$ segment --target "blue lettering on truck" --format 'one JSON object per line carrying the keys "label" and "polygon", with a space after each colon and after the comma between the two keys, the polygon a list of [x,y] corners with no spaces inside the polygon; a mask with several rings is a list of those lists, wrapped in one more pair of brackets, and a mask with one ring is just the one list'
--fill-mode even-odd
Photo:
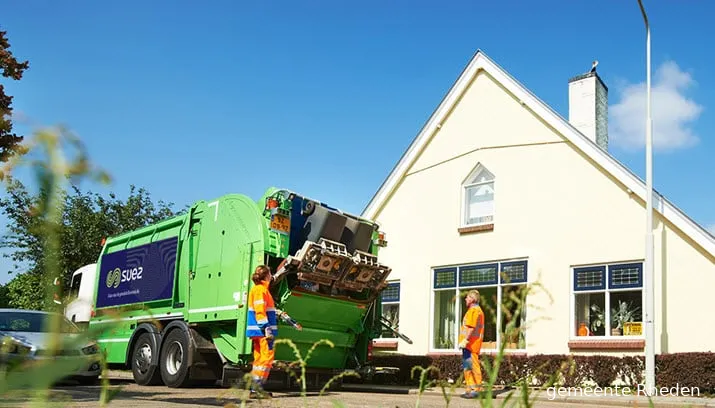
{"label": "blue lettering on truck", "polygon": [[173,295],[174,278],[176,263],[178,237],[173,237],[103,255],[101,259],[96,308],[171,299]]}

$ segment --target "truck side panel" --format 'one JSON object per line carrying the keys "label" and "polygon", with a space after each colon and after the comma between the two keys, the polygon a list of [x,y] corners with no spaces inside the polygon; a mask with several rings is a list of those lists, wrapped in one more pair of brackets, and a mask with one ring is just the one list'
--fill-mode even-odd
{"label": "truck side panel", "polygon": [[142,303],[171,301],[174,296],[174,286],[178,244],[179,240],[177,235],[152,242],[111,253],[105,254],[102,259],[102,283],[98,287],[96,303],[96,308]]}
{"label": "truck side panel", "polygon": [[92,327],[102,325],[106,330],[99,334],[98,342],[106,352],[109,363],[125,363],[130,340],[135,329],[141,321],[181,317],[184,313],[182,307],[174,308],[183,304],[186,294],[185,285],[179,285],[179,272],[177,256],[182,249],[182,228],[187,217],[183,215],[108,240],[100,256],[94,301],[96,316],[89,322]]}

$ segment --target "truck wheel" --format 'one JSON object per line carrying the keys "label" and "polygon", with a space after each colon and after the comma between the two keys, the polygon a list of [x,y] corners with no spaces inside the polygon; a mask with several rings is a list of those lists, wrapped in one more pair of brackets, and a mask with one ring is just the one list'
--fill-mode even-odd
{"label": "truck wheel", "polygon": [[190,383],[189,339],[183,329],[175,329],[170,331],[162,345],[161,350],[161,361],[160,365],[161,376],[166,386],[174,388],[187,387]]}
{"label": "truck wheel", "polygon": [[152,347],[151,337],[150,333],[145,332],[140,335],[133,347],[131,361],[131,366],[134,379],[137,384],[142,385],[157,385],[161,384],[161,376],[159,371],[156,366],[151,366],[152,355],[159,352]]}

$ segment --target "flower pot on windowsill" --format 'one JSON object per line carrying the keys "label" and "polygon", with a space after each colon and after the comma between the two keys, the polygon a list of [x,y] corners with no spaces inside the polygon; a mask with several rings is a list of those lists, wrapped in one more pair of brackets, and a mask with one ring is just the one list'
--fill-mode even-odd
{"label": "flower pot on windowsill", "polygon": [[612,328],[611,331],[611,335],[614,336],[621,336],[622,334],[622,329],[618,328]]}

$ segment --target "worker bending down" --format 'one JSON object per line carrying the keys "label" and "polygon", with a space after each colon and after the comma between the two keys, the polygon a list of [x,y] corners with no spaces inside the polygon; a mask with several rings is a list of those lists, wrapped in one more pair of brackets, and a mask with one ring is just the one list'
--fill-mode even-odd
{"label": "worker bending down", "polygon": [[479,356],[482,344],[484,331],[484,314],[479,304],[480,298],[480,293],[476,290],[470,290],[465,297],[465,301],[467,310],[463,318],[459,338],[459,347],[462,351],[462,359],[466,388],[466,392],[460,396],[463,398],[474,398],[478,397],[481,390],[482,378]]}

